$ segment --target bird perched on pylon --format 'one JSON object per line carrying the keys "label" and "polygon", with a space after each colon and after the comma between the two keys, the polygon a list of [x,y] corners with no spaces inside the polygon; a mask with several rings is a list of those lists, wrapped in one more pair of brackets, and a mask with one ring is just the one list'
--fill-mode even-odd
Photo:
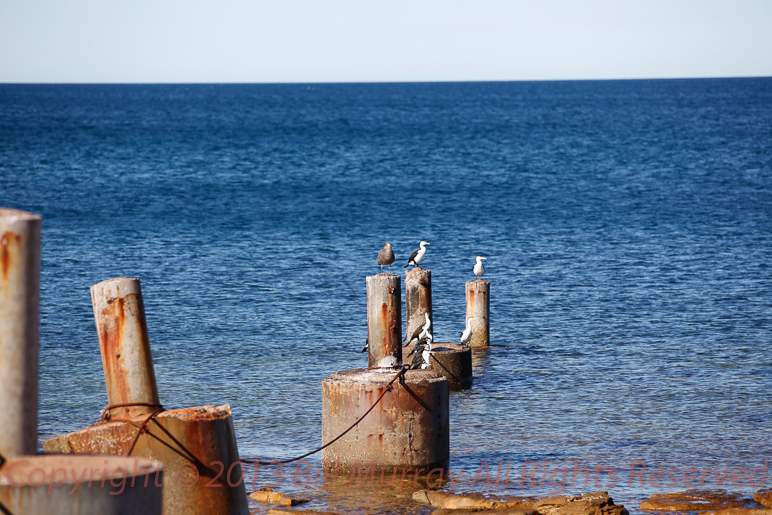
{"label": "bird perched on pylon", "polygon": [[377,259],[377,263],[381,266],[381,274],[383,271],[383,266],[389,265],[389,271],[391,274],[391,265],[395,260],[395,256],[393,252],[391,244],[389,242],[385,242],[381,251],[379,251]]}

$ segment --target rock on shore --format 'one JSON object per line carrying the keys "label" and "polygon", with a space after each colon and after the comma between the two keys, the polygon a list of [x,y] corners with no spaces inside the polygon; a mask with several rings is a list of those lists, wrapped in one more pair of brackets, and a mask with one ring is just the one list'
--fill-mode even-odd
{"label": "rock on shore", "polygon": [[532,497],[521,498],[509,497],[498,499],[490,499],[478,494],[465,495],[457,494],[449,494],[439,491],[421,490],[414,493],[413,499],[440,509],[435,511],[433,515],[443,515],[453,510],[464,510],[452,512],[458,515],[482,511],[487,514],[538,515],[628,515],[628,511],[621,505],[615,505],[613,501],[607,492],[596,492],[575,496],[565,495],[540,499]]}

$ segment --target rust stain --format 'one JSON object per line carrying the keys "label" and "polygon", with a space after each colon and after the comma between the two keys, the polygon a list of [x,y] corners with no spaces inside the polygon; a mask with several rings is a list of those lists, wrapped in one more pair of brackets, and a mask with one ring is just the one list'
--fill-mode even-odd
{"label": "rust stain", "polygon": [[[121,357],[123,353],[123,334],[126,321],[124,305],[124,298],[118,297],[109,301],[107,306],[100,315],[101,337],[101,343],[109,399],[111,404],[131,402],[131,396],[128,390],[128,375]],[[130,412],[130,408],[125,408],[126,414]]]}
{"label": "rust stain", "polygon": [[12,255],[12,250],[10,247],[14,242],[18,248],[21,241],[21,235],[18,235],[11,231],[6,231],[0,238],[0,269],[3,279],[7,280],[10,274],[10,270],[13,263]]}

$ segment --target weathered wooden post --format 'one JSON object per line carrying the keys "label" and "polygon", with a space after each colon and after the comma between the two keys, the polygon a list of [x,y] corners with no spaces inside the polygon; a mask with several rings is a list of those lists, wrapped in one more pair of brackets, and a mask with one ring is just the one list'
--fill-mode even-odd
{"label": "weathered wooden post", "polygon": [[0,513],[18,515],[116,515],[129,514],[162,515],[162,481],[163,467],[159,462],[143,458],[106,456],[38,455],[34,456],[18,456],[7,461],[0,472]]}
{"label": "weathered wooden post", "polygon": [[0,456],[9,457],[37,453],[37,443],[39,327],[40,270],[41,266],[41,216],[12,209],[0,208]]}
{"label": "weathered wooden post", "polygon": [[406,271],[405,290],[406,334],[409,338],[415,330],[425,324],[425,314],[428,314],[433,325],[431,282],[431,271],[418,267]]}
{"label": "weathered wooden post", "polygon": [[110,406],[122,406],[110,415],[116,415],[117,411],[126,416],[130,417],[152,413],[160,407],[139,278],[114,278],[100,283],[91,287],[92,302],[100,347],[109,402]]}
{"label": "weathered wooden post", "polygon": [[401,324],[401,279],[399,275],[383,273],[366,277],[367,293],[368,358],[368,367],[374,367],[387,356],[394,356],[399,364],[402,359]]}
{"label": "weathered wooden post", "polygon": [[472,336],[469,346],[473,348],[484,348],[490,346],[489,329],[490,285],[488,281],[481,279],[477,279],[473,281],[466,282],[466,317],[471,319]]}

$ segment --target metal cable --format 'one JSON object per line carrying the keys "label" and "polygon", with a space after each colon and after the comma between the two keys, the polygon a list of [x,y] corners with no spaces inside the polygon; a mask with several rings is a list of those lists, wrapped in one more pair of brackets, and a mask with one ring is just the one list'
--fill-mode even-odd
{"label": "metal cable", "polygon": [[341,438],[360,423],[375,407],[385,395],[389,391],[391,391],[393,383],[404,375],[407,369],[403,367],[398,374],[389,382],[382,393],[370,408],[356,421],[346,430],[331,441],[312,451],[297,457],[285,460],[269,461],[265,461],[246,459],[240,459],[239,461],[246,463],[262,465],[284,464],[297,461],[320,451],[331,445]]}

